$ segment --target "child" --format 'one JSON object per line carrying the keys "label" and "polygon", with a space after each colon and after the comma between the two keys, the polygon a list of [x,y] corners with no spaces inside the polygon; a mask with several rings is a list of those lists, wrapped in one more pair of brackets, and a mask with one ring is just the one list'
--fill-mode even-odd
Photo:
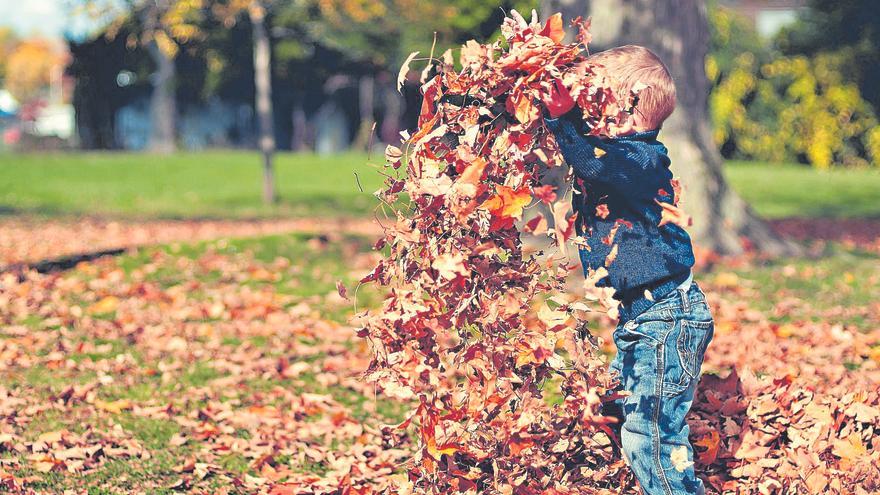
{"label": "child", "polygon": [[643,47],[629,45],[592,55],[589,60],[601,66],[596,71],[610,81],[611,89],[625,99],[638,82],[641,88],[630,121],[619,124],[608,138],[586,136],[582,116],[551,114],[545,123],[554,134],[563,156],[575,173],[574,209],[578,212],[578,234],[584,236],[588,244],[579,253],[587,277],[604,268],[608,274],[596,285],[614,288],[619,305],[620,322],[613,335],[618,352],[610,367],[619,375],[620,387],[631,395],[614,403],[622,417],[621,446],[645,495],[703,494],[703,483],[695,476],[685,417],[692,404],[706,347],[713,336],[713,320],[701,289],[692,280],[693,252],[689,235],[677,225],[662,220],[663,204],[674,205],[676,195],[666,147],[656,139],[661,126],[675,108],[675,86],[667,69],[655,54]]}

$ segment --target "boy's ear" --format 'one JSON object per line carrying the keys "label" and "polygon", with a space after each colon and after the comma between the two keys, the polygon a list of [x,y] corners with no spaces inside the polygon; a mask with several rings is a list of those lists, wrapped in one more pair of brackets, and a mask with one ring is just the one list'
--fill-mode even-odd
{"label": "boy's ear", "polygon": [[615,124],[613,131],[619,136],[624,136],[630,134],[632,134],[636,132],[634,119],[631,117],[626,119],[622,122]]}

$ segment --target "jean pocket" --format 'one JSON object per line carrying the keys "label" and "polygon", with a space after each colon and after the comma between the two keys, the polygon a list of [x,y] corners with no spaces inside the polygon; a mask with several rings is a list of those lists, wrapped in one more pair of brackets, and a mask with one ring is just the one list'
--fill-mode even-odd
{"label": "jean pocket", "polygon": [[713,335],[713,321],[699,321],[681,320],[682,330],[679,335],[677,343],[677,348],[684,371],[689,374],[691,378],[696,378],[699,374],[704,354],[707,346]]}
{"label": "jean pocket", "polygon": [[674,341],[669,339],[665,355],[666,363],[664,373],[664,395],[677,395],[688,389],[699,376],[705,350],[714,333],[714,326],[712,321],[679,320],[673,332]]}

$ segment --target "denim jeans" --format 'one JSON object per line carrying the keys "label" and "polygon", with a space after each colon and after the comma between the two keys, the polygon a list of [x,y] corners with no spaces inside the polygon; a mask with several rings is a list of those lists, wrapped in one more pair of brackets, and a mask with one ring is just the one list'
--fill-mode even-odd
{"label": "denim jeans", "polygon": [[634,319],[620,324],[612,335],[618,351],[610,367],[619,374],[621,389],[630,392],[629,396],[610,404],[605,413],[617,415],[623,419],[620,434],[622,449],[645,495],[662,495],[701,494],[705,492],[702,482],[695,475],[693,465],[693,450],[689,442],[689,429],[685,419],[693,401],[705,350],[713,335],[714,323],[704,295],[695,282],[687,289],[676,289]]}

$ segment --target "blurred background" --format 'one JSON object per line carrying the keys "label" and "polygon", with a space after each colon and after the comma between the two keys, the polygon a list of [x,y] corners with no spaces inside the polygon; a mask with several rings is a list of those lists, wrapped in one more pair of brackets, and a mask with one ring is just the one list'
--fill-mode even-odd
{"label": "blurred background", "polygon": [[[309,220],[369,220],[376,203],[371,194],[380,185],[381,150],[417,124],[423,61],[415,61],[398,89],[399,65],[414,50],[424,57],[460,47],[467,39],[496,40],[500,21],[512,9],[594,17],[594,50],[628,42],[643,43],[659,51],[671,68],[679,86],[679,108],[663,135],[673,152],[674,170],[690,188],[695,238],[709,250],[732,255],[755,247],[773,254],[796,254],[784,236],[849,236],[875,229],[880,210],[878,168],[880,164],[880,15],[869,0],[723,0],[683,4],[661,0],[451,1],[375,0],[47,0],[38,2],[0,1],[0,220],[40,231],[44,220],[63,221],[72,229],[86,221]],[[73,250],[96,249],[104,244],[91,239]],[[3,257],[7,262],[22,261],[18,254]],[[124,237],[111,245],[131,243]]]}

